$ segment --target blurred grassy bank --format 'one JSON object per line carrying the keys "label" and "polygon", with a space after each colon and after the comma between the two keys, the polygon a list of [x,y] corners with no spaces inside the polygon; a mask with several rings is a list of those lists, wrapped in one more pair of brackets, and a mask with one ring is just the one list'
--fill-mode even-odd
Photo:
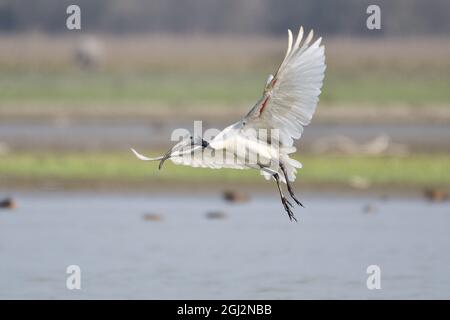
{"label": "blurred grassy bank", "polygon": [[[98,36],[90,38],[86,47],[86,39],[76,37],[46,36],[37,34],[1,37],[3,49],[0,53],[0,108],[15,109],[32,104],[38,109],[41,105],[62,107],[66,106],[89,107],[100,105],[114,108],[134,106],[151,109],[155,105],[162,103],[176,107],[196,106],[208,109],[225,105],[231,108],[254,103],[260,94],[268,74],[274,73],[283,56],[286,44],[285,38],[249,38],[220,36],[188,37],[161,35],[148,35],[124,37]],[[446,38],[377,39],[371,40],[339,38],[325,39],[327,68],[321,103],[331,105],[375,105],[380,108],[398,105],[421,106],[437,105],[447,108],[450,104],[450,40]]]}
{"label": "blurred grassy bank", "polygon": [[[174,106],[220,106],[225,104],[234,107],[246,104],[250,107],[257,99],[262,91],[264,82],[267,75],[255,72],[214,74],[190,73],[155,73],[130,75],[114,73],[97,73],[93,74],[77,73],[4,73],[0,75],[0,107],[10,106],[19,107],[30,102],[35,102],[37,106],[44,104],[55,104],[59,106],[78,104],[80,107],[99,104],[108,105],[115,108],[133,105],[148,106],[162,103]],[[385,73],[343,75],[329,72],[325,80],[321,102],[328,104],[359,104],[363,106],[369,102],[382,108],[394,104],[403,103],[411,106],[442,105],[450,105],[450,73],[445,77],[425,75],[414,77]]]}
{"label": "blurred grassy bank", "polygon": [[[105,120],[126,121],[127,119],[158,122],[201,119],[228,121],[242,115],[260,96],[267,76],[275,71],[283,57],[287,39],[254,37],[146,35],[117,37],[96,35],[88,39],[70,36],[47,36],[40,34],[20,34],[13,36],[0,36],[0,121],[8,126],[17,119],[21,122],[76,117],[82,121]],[[318,111],[314,120],[341,123],[345,121],[382,123],[386,121],[423,122],[450,122],[450,38],[359,39],[333,38],[325,40],[327,69]],[[0,156],[0,187],[29,182],[31,186],[53,181],[68,185],[80,180],[81,188],[100,181],[111,185],[131,187],[144,183],[157,185],[161,181],[175,186],[178,182],[207,181],[219,185],[224,182],[233,181],[260,185],[259,172],[226,170],[215,171],[168,165],[167,170],[158,171],[155,165],[139,162],[130,154],[107,154],[99,150],[95,153],[70,153],[58,154],[50,149],[47,153],[9,153]],[[305,169],[300,171],[299,185],[316,185],[353,186],[358,188],[383,187],[392,186],[399,189],[438,186],[450,187],[450,157],[447,150],[442,150],[442,154],[374,157],[319,155],[303,155],[298,159],[304,163]],[[16,150],[13,140],[9,149]]]}
{"label": "blurred grassy bank", "polygon": [[[67,153],[61,154],[45,153],[41,154],[21,153],[17,154],[4,155],[0,157],[0,184],[27,182],[47,182],[56,181],[60,183],[69,185],[74,182],[81,181],[88,187],[90,182],[103,182],[111,185],[131,187],[136,183],[158,184],[163,182],[175,185],[179,182],[210,182],[219,184],[234,181],[239,183],[260,184],[262,178],[256,170],[234,170],[226,169],[216,170],[178,166],[168,163],[163,170],[159,171],[156,163],[146,163],[138,161],[132,154],[117,154],[93,153],[85,154]],[[305,187],[317,185],[352,186],[359,188],[381,187],[406,188],[419,188],[436,186],[450,188],[450,155],[446,154],[432,156],[423,154],[405,156],[379,156],[375,157],[363,156],[321,155],[303,155],[297,158],[304,164],[304,169],[299,170],[297,182]],[[154,155],[161,152],[148,152]]]}

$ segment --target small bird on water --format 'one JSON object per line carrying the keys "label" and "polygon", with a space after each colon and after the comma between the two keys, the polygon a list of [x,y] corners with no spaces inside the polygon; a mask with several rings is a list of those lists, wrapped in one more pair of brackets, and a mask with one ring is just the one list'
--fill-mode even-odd
{"label": "small bird on water", "polygon": [[275,75],[270,75],[267,81],[262,96],[253,107],[242,119],[226,128],[208,142],[200,136],[187,135],[164,155],[156,158],[150,158],[140,154],[136,150],[131,149],[140,160],[149,161],[160,161],[159,170],[168,158],[174,163],[196,167],[247,169],[258,169],[267,180],[272,179],[276,182],[282,204],[290,219],[297,221],[292,210],[293,206],[283,193],[280,182],[285,183],[289,194],[297,205],[304,207],[294,194],[291,184],[296,178],[296,169],[302,167],[301,163],[293,159],[289,155],[295,152],[294,141],[302,136],[303,128],[309,124],[315,111],[320,95],[326,67],[325,63],[324,46],[320,45],[321,37],[311,44],[313,37],[312,29],[307,37],[303,39],[304,32],[302,26],[294,43],[292,32],[288,29],[288,48],[284,59]]}

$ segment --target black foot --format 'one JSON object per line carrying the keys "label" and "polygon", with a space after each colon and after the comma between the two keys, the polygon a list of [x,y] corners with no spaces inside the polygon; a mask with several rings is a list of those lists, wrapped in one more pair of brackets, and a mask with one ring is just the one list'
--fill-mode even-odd
{"label": "black foot", "polygon": [[304,207],[304,206],[295,196],[293,192],[291,193],[290,194],[290,195],[292,198],[296,203],[296,204],[302,206],[300,207]]}
{"label": "black foot", "polygon": [[291,208],[294,206],[284,197],[281,198],[283,206],[287,213],[289,218],[291,221],[293,220],[297,222],[297,220],[294,215]]}
{"label": "black foot", "polygon": [[283,164],[281,163],[280,162],[280,166],[284,175],[287,186],[288,191],[291,197],[296,203],[296,204],[301,206],[304,207],[302,203],[297,199],[294,193],[289,180],[288,177],[286,170]]}

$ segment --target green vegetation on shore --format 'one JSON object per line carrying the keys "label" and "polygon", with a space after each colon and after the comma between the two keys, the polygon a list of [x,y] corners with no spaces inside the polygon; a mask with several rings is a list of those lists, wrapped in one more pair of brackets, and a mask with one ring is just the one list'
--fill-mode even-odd
{"label": "green vegetation on shore", "polygon": [[[217,170],[176,166],[168,162],[164,169],[159,171],[156,163],[141,162],[130,153],[124,152],[123,154],[89,153],[84,154],[74,153],[65,153],[61,154],[47,153],[40,154],[24,153],[4,155],[0,157],[0,176],[9,181],[51,181],[52,179],[64,182],[77,181],[93,181],[118,182],[127,185],[137,182],[157,183],[162,182],[205,181],[216,182],[236,180],[250,183],[260,181],[259,173],[254,170],[235,170],[227,169]],[[378,156],[374,157],[364,156],[330,155],[302,155],[298,157],[305,167],[298,172],[299,181],[306,183],[315,184],[349,185],[355,179],[364,180],[375,186],[421,187],[434,186],[450,187],[450,154],[432,155],[418,154],[405,156]],[[158,152],[148,152],[154,155]]]}
{"label": "green vegetation on shore", "polygon": [[[0,106],[18,106],[22,103],[27,102],[64,105],[68,102],[90,104],[100,103],[117,107],[126,104],[143,103],[150,106],[154,103],[162,103],[176,105],[220,105],[227,104],[233,106],[240,104],[250,104],[256,101],[262,90],[266,75],[248,73],[242,74],[232,73],[210,74],[194,73],[140,74],[128,75],[112,73],[41,73],[16,73],[0,75]],[[396,103],[406,103],[411,105],[438,104],[450,104],[450,77],[419,76],[403,77],[393,74],[382,75],[362,72],[354,75],[327,74],[321,101],[328,103],[375,103],[381,106]]]}
{"label": "green vegetation on shore", "polygon": [[[85,106],[102,105],[114,107],[128,106],[149,107],[159,104],[178,106],[206,106],[211,107],[227,105],[232,107],[254,103],[260,95],[268,75],[274,73],[283,56],[287,38],[281,36],[277,38],[197,36],[183,38],[150,34],[118,37],[96,36],[97,45],[104,50],[85,53],[87,59],[92,61],[92,67],[87,67],[76,58],[81,47],[75,38],[24,34],[11,37],[1,37],[5,50],[0,56],[0,108],[20,108],[23,104],[37,109],[41,106]],[[436,105],[447,107],[450,103],[450,65],[449,61],[450,43],[447,38],[376,39],[342,38],[326,37],[325,42],[327,67],[321,101],[327,104],[348,105],[346,104],[389,106],[397,104],[405,104],[413,106]]]}

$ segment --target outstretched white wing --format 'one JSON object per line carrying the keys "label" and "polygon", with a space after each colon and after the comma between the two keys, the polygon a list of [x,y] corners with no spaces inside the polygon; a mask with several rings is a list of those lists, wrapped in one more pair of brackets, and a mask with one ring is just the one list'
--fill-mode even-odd
{"label": "outstretched white wing", "polygon": [[181,165],[196,167],[216,169],[226,168],[239,169],[247,169],[249,168],[232,154],[228,154],[228,156],[217,155],[217,156],[212,153],[210,153],[206,150],[203,152],[199,151],[191,155],[175,156],[170,159],[174,164]]}
{"label": "outstretched white wing", "polygon": [[324,78],[325,64],[324,47],[320,45],[321,37],[310,45],[313,35],[313,31],[303,40],[303,28],[301,27],[295,43],[293,43],[292,31],[288,30],[289,39],[287,52],[283,61],[274,77],[268,81],[263,96],[244,118],[245,127],[259,129],[259,128],[276,129],[280,131],[280,141],[283,146],[292,146],[293,140],[302,137],[303,127],[309,124],[315,111]]}
{"label": "outstretched white wing", "polygon": [[[176,152],[169,158],[174,164],[216,169],[224,168],[243,169],[248,169],[248,167],[233,154],[231,153],[227,153],[223,150],[216,150],[209,148],[196,147],[193,151],[181,152]],[[138,153],[135,149],[131,148],[131,150],[137,158],[143,161],[158,161],[163,160],[164,156],[155,157],[151,158]]]}

